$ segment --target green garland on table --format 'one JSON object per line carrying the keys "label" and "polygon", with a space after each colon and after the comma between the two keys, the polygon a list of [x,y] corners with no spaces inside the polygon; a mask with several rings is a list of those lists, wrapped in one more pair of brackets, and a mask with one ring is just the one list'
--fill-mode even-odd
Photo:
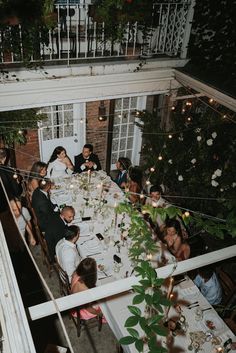
{"label": "green garland on table", "polygon": [[[131,316],[125,321],[125,326],[129,335],[125,336],[120,339],[120,344],[125,345],[134,344],[138,352],[142,352],[145,344],[149,347],[148,353],[161,353],[168,352],[167,348],[161,346],[158,337],[163,336],[167,336],[168,332],[167,328],[163,326],[165,315],[163,306],[168,308],[172,305],[171,301],[167,298],[161,287],[164,281],[162,278],[158,278],[155,270],[148,259],[148,255],[153,254],[158,252],[158,247],[152,239],[152,234],[150,229],[139,211],[133,208],[132,204],[122,203],[116,207],[116,213],[127,213],[130,218],[129,236],[133,242],[129,251],[129,256],[131,260],[135,265],[135,271],[141,278],[138,285],[132,287],[135,293],[133,300],[132,305],[128,306]],[[164,221],[169,216],[174,217],[180,215],[181,211],[174,207],[163,209],[154,208],[151,206],[143,206],[142,210],[149,214],[155,223],[158,212]],[[145,311],[143,314],[137,304],[145,302]],[[142,335],[133,327],[138,325],[141,327]]]}

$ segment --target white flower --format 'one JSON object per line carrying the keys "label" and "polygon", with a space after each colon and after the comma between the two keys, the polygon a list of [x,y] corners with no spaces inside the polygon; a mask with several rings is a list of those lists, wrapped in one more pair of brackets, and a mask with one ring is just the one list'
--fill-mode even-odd
{"label": "white flower", "polygon": [[181,136],[177,139],[179,139],[179,141],[183,141],[184,140],[183,136]]}
{"label": "white flower", "polygon": [[195,131],[197,133],[199,133],[201,130],[201,128],[196,128]]}
{"label": "white flower", "polygon": [[217,181],[213,180],[212,179],[211,184],[212,186],[217,187],[219,184]]}
{"label": "white flower", "polygon": [[197,141],[199,141],[200,142],[202,138],[200,135],[198,136],[197,137]]}
{"label": "white flower", "polygon": [[220,177],[222,175],[222,171],[219,169],[218,169],[213,173],[218,177]]}
{"label": "white flower", "polygon": [[183,176],[181,175],[179,175],[178,178],[179,181],[183,181]]}
{"label": "white flower", "polygon": [[168,162],[169,164],[173,164],[172,159],[169,159]]}
{"label": "white flower", "polygon": [[211,178],[212,179],[214,179],[218,176],[215,174],[213,174]]}
{"label": "white flower", "polygon": [[196,159],[195,158],[191,160],[191,163],[194,164],[196,163]]}
{"label": "white flower", "polygon": [[211,146],[213,144],[213,140],[212,139],[208,139],[206,142],[208,146]]}
{"label": "white flower", "polygon": [[214,139],[217,137],[217,133],[215,132],[213,132],[211,136],[212,136],[213,140]]}
{"label": "white flower", "polygon": [[236,187],[236,182],[233,182],[232,185],[233,189],[234,188]]}

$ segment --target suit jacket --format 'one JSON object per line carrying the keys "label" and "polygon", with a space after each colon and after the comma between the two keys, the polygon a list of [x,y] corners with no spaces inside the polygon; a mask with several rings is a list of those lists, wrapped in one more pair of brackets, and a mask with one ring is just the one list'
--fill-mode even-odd
{"label": "suit jacket", "polygon": [[54,212],[55,214],[51,217],[50,221],[47,225],[45,232],[45,239],[47,243],[50,257],[53,261],[55,254],[55,248],[58,241],[64,237],[67,226],[59,214]]}
{"label": "suit jacket", "polygon": [[81,165],[85,163],[86,161],[90,161],[94,162],[97,166],[97,169],[91,168],[91,170],[101,170],[101,165],[98,156],[95,154],[91,153],[88,159],[86,159],[84,158],[82,153],[76,156],[75,155],[74,172],[76,173],[80,173],[84,171],[86,171],[88,170],[87,166],[84,170],[81,169]]}
{"label": "suit jacket", "polygon": [[54,210],[55,206],[47,196],[38,188],[34,190],[32,197],[32,205],[39,223],[39,224],[41,231],[46,231],[46,229],[51,219],[54,215]]}
{"label": "suit jacket", "polygon": [[[2,180],[4,186],[9,199],[16,198],[17,198],[21,195],[22,191],[22,186],[13,177],[14,173],[12,169],[6,166],[2,165],[0,165],[0,176]],[[0,183],[0,212],[4,212],[8,209],[8,205],[3,188],[2,187]]]}
{"label": "suit jacket", "polygon": [[120,171],[117,176],[115,180],[114,178],[114,182],[120,187],[122,183],[126,183],[127,181],[128,174],[126,170],[122,175],[122,172]]}

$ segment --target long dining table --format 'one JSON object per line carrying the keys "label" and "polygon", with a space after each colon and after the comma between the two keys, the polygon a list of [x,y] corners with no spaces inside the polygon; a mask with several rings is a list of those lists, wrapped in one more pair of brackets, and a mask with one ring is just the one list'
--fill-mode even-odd
{"label": "long dining table", "polygon": [[[98,268],[98,285],[110,282],[133,275],[133,265],[128,256],[129,249],[131,242],[127,236],[130,220],[127,214],[116,215],[115,208],[118,204],[126,200],[124,193],[110,178],[104,171],[90,173],[84,173],[59,180],[55,180],[55,187],[52,191],[51,200],[61,206],[72,205],[76,211],[74,223],[80,226],[80,236],[77,245],[81,258],[92,257],[96,260]],[[167,339],[162,337],[160,344],[168,348],[168,352],[175,353],[188,352],[192,351],[205,353],[224,352],[223,346],[226,341],[234,336],[214,309],[207,301],[193,282],[186,275],[184,280],[173,288],[173,300],[178,301],[179,305],[171,307],[168,313],[168,319],[174,318],[175,322],[179,315],[182,319],[180,331]],[[132,304],[134,293],[130,291],[101,301],[100,305],[109,325],[117,339],[128,335],[124,323],[130,315],[127,307]],[[137,353],[134,344],[122,347],[125,353]],[[162,248],[162,252],[170,264],[175,261],[172,255]],[[154,266],[159,262],[161,255],[157,254],[154,258]],[[144,311],[144,304],[140,304],[140,308]],[[136,328],[141,333],[140,326]],[[213,327],[208,327],[211,322]],[[199,311],[201,317],[197,315]]]}

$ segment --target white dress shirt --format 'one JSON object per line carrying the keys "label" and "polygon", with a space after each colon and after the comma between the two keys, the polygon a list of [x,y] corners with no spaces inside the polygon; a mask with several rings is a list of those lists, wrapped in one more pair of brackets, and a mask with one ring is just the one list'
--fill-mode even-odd
{"label": "white dress shirt", "polygon": [[80,261],[81,260],[78,252],[76,244],[72,243],[64,238],[57,243],[56,248],[56,253],[57,259],[59,264],[62,268],[68,275],[70,282],[71,280],[72,275]]}
{"label": "white dress shirt", "polygon": [[222,299],[222,289],[219,281],[218,278],[214,272],[212,276],[208,281],[205,282],[203,278],[199,275],[198,274],[194,280],[195,285],[199,288],[202,294],[208,301],[211,305],[215,305],[220,304],[220,303]]}

